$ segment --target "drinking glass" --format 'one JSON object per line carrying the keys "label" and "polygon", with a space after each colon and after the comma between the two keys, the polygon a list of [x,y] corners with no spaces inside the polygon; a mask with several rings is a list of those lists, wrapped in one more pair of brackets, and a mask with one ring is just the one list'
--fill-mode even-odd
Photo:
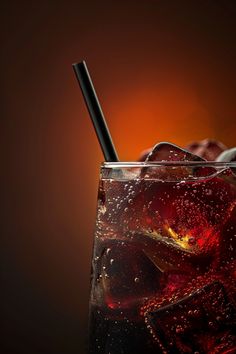
{"label": "drinking glass", "polygon": [[176,162],[128,163],[102,163],[100,176],[92,267],[89,330],[89,354],[182,353],[236,353],[235,318],[235,288],[236,190],[236,163],[198,162]]}

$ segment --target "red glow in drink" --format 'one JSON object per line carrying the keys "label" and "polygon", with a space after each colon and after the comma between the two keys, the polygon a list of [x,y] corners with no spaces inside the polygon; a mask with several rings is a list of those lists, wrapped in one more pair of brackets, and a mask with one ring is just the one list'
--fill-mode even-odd
{"label": "red glow in drink", "polygon": [[134,163],[130,164],[118,163],[105,163],[102,167],[98,198],[98,204],[92,272],[92,283],[90,307],[90,345],[89,352],[93,354],[174,353],[235,353],[236,349],[235,322],[236,318],[235,299],[236,290],[235,283],[236,196],[236,177],[233,172],[236,164],[195,161],[185,161]]}

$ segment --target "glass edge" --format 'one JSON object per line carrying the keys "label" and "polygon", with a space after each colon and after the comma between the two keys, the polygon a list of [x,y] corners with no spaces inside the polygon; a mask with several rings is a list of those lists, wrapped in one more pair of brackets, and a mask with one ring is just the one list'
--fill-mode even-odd
{"label": "glass edge", "polygon": [[101,164],[101,168],[130,168],[153,167],[170,166],[174,167],[181,166],[196,166],[215,167],[219,167],[223,168],[232,167],[236,167],[236,162],[229,162],[207,161],[165,161],[143,162],[138,162],[128,161],[126,162],[102,162]]}

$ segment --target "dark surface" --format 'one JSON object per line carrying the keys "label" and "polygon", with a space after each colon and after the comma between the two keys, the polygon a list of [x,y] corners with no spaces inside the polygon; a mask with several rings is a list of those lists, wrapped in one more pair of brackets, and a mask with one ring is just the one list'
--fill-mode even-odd
{"label": "dark surface", "polygon": [[[234,1],[100,1],[13,1],[2,0],[0,5],[1,21],[1,150],[3,157],[1,164],[2,187],[1,196],[1,347],[3,354],[83,354],[86,334],[91,252],[92,248],[99,163],[102,157],[72,70],[71,63],[86,58],[104,109],[120,158],[136,159],[140,151],[158,140],[169,140],[170,136],[166,132],[173,135],[173,142],[184,145],[189,141],[205,138],[209,131],[205,127],[205,120],[196,131],[196,122],[201,118],[197,111],[190,116],[192,123],[187,125],[185,136],[180,134],[184,127],[183,122],[165,119],[161,127],[159,120],[155,125],[138,122],[140,110],[146,114],[146,107],[156,107],[156,96],[144,88],[160,86],[173,75],[180,78],[192,89],[196,91],[201,107],[205,107],[213,138],[218,138],[231,148],[235,143],[235,94],[236,72],[235,59],[236,17],[236,5]],[[143,101],[136,100],[136,87],[141,87],[148,100],[143,110]],[[126,104],[126,115],[119,109]],[[169,111],[174,118],[176,110],[174,105],[173,111]],[[129,108],[135,113],[132,120]],[[131,138],[131,130],[136,136]]]}

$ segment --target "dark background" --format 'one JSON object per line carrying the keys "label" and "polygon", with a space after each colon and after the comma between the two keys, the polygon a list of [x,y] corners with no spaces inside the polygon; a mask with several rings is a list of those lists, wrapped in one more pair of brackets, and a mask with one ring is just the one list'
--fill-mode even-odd
{"label": "dark background", "polygon": [[230,147],[235,146],[236,26],[236,5],[234,1],[160,1],[156,0],[140,1],[10,1],[1,1],[1,124],[2,161],[1,170],[3,179],[1,195],[1,323],[3,340],[1,346],[5,354],[62,354],[83,353],[86,334],[90,268],[99,166],[102,156],[71,67],[71,63],[86,58],[118,151],[122,160],[135,160],[142,150],[161,140],[168,140],[183,146],[190,141],[209,137],[219,139]]}

